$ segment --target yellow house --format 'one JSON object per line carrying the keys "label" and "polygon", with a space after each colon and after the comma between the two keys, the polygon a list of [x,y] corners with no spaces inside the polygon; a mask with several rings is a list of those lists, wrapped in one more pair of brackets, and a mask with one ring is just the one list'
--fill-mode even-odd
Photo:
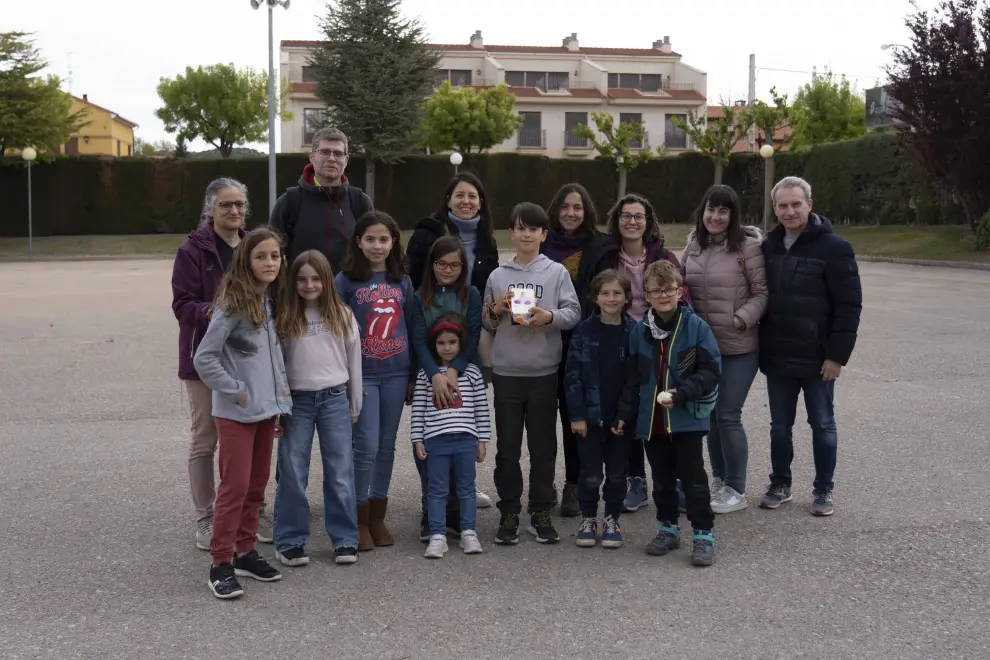
{"label": "yellow house", "polygon": [[61,147],[60,152],[66,155],[87,155],[132,156],[134,152],[134,130],[139,125],[122,117],[118,114],[89,101],[88,95],[84,94],[81,98],[73,96],[71,112],[82,112],[82,122],[88,122],[75,133],[67,143]]}

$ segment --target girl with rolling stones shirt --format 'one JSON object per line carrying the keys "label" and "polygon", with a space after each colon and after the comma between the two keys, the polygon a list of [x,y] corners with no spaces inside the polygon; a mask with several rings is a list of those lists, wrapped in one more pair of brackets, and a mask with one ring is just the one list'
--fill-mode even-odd
{"label": "girl with rolling stones shirt", "polygon": [[394,539],[384,521],[393,466],[397,432],[404,406],[409,397],[410,343],[406,322],[414,296],[412,284],[403,265],[401,239],[398,226],[392,217],[380,211],[369,211],[356,223],[342,270],[335,278],[335,284],[342,299],[352,310],[360,328],[364,401],[353,433],[354,451],[354,473],[359,533],[358,550],[363,551],[394,544]]}

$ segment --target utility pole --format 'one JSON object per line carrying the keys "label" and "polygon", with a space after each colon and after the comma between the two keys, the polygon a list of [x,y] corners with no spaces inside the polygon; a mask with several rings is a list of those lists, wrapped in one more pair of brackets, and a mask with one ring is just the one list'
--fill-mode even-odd
{"label": "utility pole", "polygon": [[[756,65],[755,54],[750,54],[749,59],[749,77],[747,106],[752,107],[756,100]],[[747,152],[755,152],[755,126],[751,125],[747,130],[746,141],[746,148]]]}

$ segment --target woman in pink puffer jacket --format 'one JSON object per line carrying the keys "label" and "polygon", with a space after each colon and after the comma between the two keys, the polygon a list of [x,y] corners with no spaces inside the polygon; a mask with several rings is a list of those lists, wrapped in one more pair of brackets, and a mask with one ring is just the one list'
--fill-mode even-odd
{"label": "woman in pink puffer jacket", "polygon": [[728,513],[746,508],[745,490],[748,460],[748,442],[741,420],[742,409],[758,369],[758,324],[766,310],[768,299],[764,259],[761,249],[762,237],[760,229],[742,225],[740,200],[732,188],[724,185],[714,185],[707,191],[696,213],[696,227],[689,235],[680,260],[685,283],[690,288],[695,311],[712,327],[722,355],[722,370],[716,407],[711,417],[708,447],[714,480],[712,488],[712,509],[717,513]]}

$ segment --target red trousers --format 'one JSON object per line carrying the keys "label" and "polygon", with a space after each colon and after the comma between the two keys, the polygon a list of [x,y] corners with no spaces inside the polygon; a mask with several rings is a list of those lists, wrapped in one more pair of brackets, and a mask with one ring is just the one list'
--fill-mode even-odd
{"label": "red trousers", "polygon": [[210,551],[214,566],[232,561],[235,550],[242,556],[254,549],[259,520],[259,509],[264,500],[265,491],[269,479],[275,431],[275,417],[255,423],[247,424],[223,418],[214,418],[219,440],[218,457],[220,481],[214,505],[214,518]]}

